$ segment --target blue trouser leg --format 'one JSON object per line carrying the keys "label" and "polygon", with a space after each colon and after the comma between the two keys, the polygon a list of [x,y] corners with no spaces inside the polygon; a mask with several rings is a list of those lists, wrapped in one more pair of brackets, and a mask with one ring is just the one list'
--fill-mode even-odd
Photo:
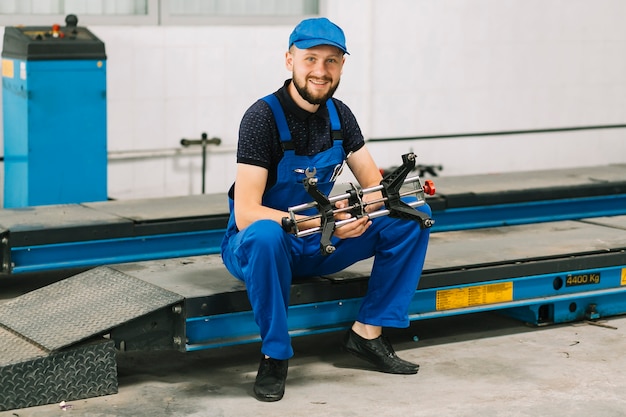
{"label": "blue trouser leg", "polygon": [[373,267],[368,284],[368,291],[362,303],[357,320],[366,324],[395,327],[407,327],[409,323],[407,312],[410,303],[415,293],[423,267],[430,233],[430,229],[421,229],[415,222],[387,218],[386,224],[382,225],[379,235],[379,244],[376,251]]}
{"label": "blue trouser leg", "polygon": [[[368,284],[368,290],[358,313],[357,320],[365,324],[394,327],[407,327],[409,323],[407,313],[408,307],[415,292],[423,267],[431,229],[421,229],[416,221],[398,219],[386,216],[374,219],[370,227],[365,234],[358,238],[332,241],[336,248],[332,255],[324,256],[319,254],[319,236],[317,242],[317,252],[313,255],[294,259],[294,275],[322,275],[338,272],[357,262],[374,256],[374,262]],[[417,209],[431,216],[431,211],[429,205],[424,205]]]}
{"label": "blue trouser leg", "polygon": [[224,263],[232,274],[245,282],[249,299],[251,303],[256,322],[259,327],[262,340],[262,353],[276,359],[287,359],[293,356],[293,352],[288,332],[287,315],[292,274],[291,269],[291,241],[293,237],[284,232],[276,222],[269,220],[264,220],[256,222],[230,238],[227,249],[223,254]]}

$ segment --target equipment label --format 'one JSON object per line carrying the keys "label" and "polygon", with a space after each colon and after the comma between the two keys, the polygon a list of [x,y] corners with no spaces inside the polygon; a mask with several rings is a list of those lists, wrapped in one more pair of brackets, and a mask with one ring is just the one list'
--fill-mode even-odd
{"label": "equipment label", "polygon": [[626,268],[623,268],[621,271],[621,284],[622,286],[626,285]]}
{"label": "equipment label", "polygon": [[600,273],[588,273],[586,274],[568,275],[566,279],[566,287],[585,285],[599,284],[601,276]]}
{"label": "equipment label", "polygon": [[436,310],[445,310],[505,302],[513,300],[513,282],[503,282],[505,283],[490,284],[478,286],[474,286],[437,291],[436,296]]}
{"label": "equipment label", "polygon": [[2,77],[13,78],[14,76],[14,61],[9,59],[2,59]]}

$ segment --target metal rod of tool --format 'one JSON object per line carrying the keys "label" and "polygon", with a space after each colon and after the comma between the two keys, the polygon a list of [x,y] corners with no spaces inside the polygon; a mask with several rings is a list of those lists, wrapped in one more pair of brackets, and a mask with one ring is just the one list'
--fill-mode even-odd
{"label": "metal rod of tool", "polygon": [[[315,234],[321,232],[321,227],[317,226],[319,227],[315,227],[297,232],[296,235],[298,237],[303,237]],[[381,209],[366,215],[371,219],[379,217],[386,216],[390,214],[390,210],[386,209]],[[351,218],[335,222],[335,227],[338,228],[349,223],[356,221],[359,218],[355,217],[351,217]],[[417,201],[406,203],[410,206],[414,208],[419,207],[425,204],[425,200],[419,200]]]}
{"label": "metal rod of tool", "polygon": [[[288,211],[296,212],[312,208],[317,206],[317,202],[310,202],[288,208]],[[343,194],[337,195],[329,198],[330,203],[335,203],[339,201],[347,199],[350,197],[350,193],[345,193]],[[382,190],[383,188],[382,184],[368,188],[362,189],[360,194],[366,194]],[[412,182],[419,181],[419,176],[414,176],[405,179],[404,184]],[[413,194],[414,192],[408,193]]]}
{"label": "metal rod of tool", "polygon": [[[360,208],[364,208],[370,205],[387,201],[389,199],[383,196],[383,198],[372,200],[367,202],[363,202],[363,204],[356,204],[352,205],[342,208],[338,208],[333,210],[333,214],[338,214],[351,211]],[[296,220],[296,223],[300,223],[321,217],[321,214],[315,214],[310,216],[309,216]],[[411,195],[419,193],[419,190],[414,190],[401,193],[400,194],[401,197],[405,197]],[[421,205],[422,204],[415,204],[414,207]],[[373,212],[367,215],[371,218],[371,214],[375,212]],[[356,220],[353,219],[348,221],[350,222]],[[379,215],[375,217],[380,217]]]}

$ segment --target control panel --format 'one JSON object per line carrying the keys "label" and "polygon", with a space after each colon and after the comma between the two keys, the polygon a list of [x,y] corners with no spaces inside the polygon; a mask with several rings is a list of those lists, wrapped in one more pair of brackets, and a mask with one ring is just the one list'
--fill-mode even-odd
{"label": "control panel", "polygon": [[68,15],[65,20],[66,26],[55,24],[48,26],[27,26],[5,27],[2,57],[26,60],[73,59],[106,59],[104,44],[91,32],[87,28],[78,26],[78,18],[74,15]]}

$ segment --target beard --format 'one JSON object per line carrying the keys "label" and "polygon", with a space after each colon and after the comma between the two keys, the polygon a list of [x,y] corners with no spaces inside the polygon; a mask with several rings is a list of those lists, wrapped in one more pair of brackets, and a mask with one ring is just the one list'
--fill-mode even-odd
{"label": "beard", "polygon": [[[321,96],[316,96],[309,90],[307,86],[306,81],[302,84],[296,79],[295,74],[292,78],[294,86],[302,98],[311,104],[318,105],[324,103],[331,97],[332,97],[339,85],[339,82],[333,86],[332,83],[330,88],[327,93]],[[330,80],[324,77],[324,81],[330,81]]]}

